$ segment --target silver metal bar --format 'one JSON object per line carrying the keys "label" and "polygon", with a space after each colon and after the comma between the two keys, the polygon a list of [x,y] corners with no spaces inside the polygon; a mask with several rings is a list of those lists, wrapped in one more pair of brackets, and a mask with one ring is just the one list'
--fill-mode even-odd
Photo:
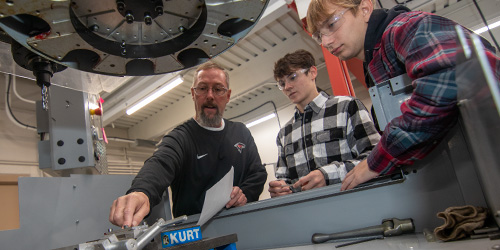
{"label": "silver metal bar", "polygon": [[142,249],[158,234],[165,228],[170,225],[179,223],[185,221],[187,218],[186,214],[182,216],[178,217],[168,221],[165,221],[161,218],[147,230],[141,235],[137,238],[137,250],[141,250]]}

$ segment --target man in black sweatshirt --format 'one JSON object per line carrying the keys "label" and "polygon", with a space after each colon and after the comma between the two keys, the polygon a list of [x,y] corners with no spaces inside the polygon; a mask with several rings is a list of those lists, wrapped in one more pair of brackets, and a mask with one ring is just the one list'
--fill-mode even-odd
{"label": "man in black sweatshirt", "polygon": [[225,208],[243,206],[248,202],[257,201],[267,178],[267,173],[262,163],[252,136],[244,124],[237,122],[231,122],[222,118],[225,107],[230,99],[229,79],[226,71],[220,66],[212,62],[207,62],[197,69],[191,91],[195,106],[195,116],[177,127],[165,136],[155,152],[145,163],[143,167],[133,181],[131,188],[127,191],[127,195],[120,197],[114,201],[110,211],[110,222],[118,226],[137,226],[149,212],[151,208],[160,202],[163,192],[170,186],[172,190],[173,212],[174,217],[200,213],[203,206],[206,191],[216,183],[234,166],[234,173],[233,189]]}

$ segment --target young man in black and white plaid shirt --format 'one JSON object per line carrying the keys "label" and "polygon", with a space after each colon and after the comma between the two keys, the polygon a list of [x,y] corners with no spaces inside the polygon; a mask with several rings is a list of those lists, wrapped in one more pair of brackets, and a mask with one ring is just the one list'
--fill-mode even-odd
{"label": "young man in black and white plaid shirt", "polygon": [[[360,100],[346,96],[330,96],[324,92],[318,93],[315,81],[317,74],[314,57],[308,51],[298,50],[284,56],[275,63],[274,76],[278,82],[278,86],[296,107],[295,114],[279,132],[276,142],[278,147],[278,161],[276,169],[276,180],[269,183],[269,191],[273,197],[289,194],[294,190],[308,190],[333,184],[340,183],[348,172],[362,160],[366,158],[380,138],[367,110]],[[290,188],[287,184],[294,184]]]}

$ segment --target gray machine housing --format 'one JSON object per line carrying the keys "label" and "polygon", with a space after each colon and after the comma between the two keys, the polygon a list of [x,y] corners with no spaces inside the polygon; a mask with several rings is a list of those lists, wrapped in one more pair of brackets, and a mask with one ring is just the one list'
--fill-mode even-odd
{"label": "gray machine housing", "polygon": [[38,144],[39,154],[39,168],[51,172],[57,171],[62,173],[67,176],[67,173],[76,173],[107,174],[107,169],[106,152],[102,128],[101,115],[91,115],[89,106],[93,103],[97,108],[99,104],[99,96],[68,88],[52,85],[49,89],[49,94],[48,109],[44,111],[40,101],[37,105],[37,132],[44,135],[45,140],[41,140]]}
{"label": "gray machine housing", "polygon": [[411,80],[406,73],[404,74],[393,78],[369,88],[370,97],[372,101],[372,105],[376,115],[378,124],[380,129],[383,130],[390,121],[395,117],[401,115],[400,107],[403,102],[409,99],[413,89]]}
{"label": "gray machine housing", "polygon": [[482,47],[481,39],[477,35],[471,38],[472,43],[468,44],[461,29],[457,28],[464,50],[462,62],[457,69],[457,79],[459,107],[461,114],[467,133],[467,138],[472,150],[483,190],[491,213],[495,219],[497,224],[500,225],[500,200],[498,184],[500,180],[500,148],[498,144],[500,140],[500,86],[497,80],[499,76],[494,74],[490,67],[490,64]]}

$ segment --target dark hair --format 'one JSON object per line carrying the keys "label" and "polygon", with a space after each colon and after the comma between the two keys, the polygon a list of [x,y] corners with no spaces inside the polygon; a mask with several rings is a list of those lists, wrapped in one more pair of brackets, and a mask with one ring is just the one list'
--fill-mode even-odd
{"label": "dark hair", "polygon": [[289,75],[295,71],[299,69],[308,69],[313,66],[316,66],[314,57],[311,53],[302,49],[300,49],[294,52],[286,54],[285,56],[277,61],[274,66],[274,78],[277,80],[281,78]]}

